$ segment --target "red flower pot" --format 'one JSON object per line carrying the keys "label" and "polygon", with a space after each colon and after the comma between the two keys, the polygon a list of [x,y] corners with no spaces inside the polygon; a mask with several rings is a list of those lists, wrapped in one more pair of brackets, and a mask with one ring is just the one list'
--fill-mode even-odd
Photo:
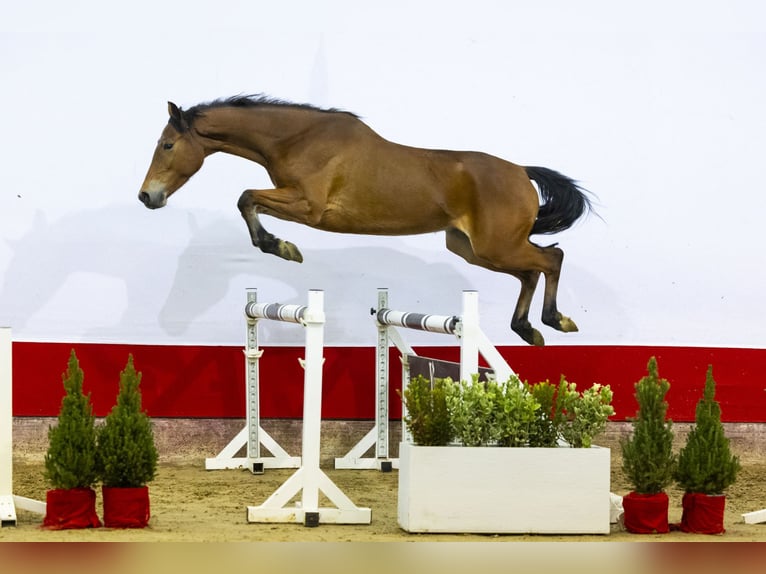
{"label": "red flower pot", "polygon": [[150,510],[148,486],[131,488],[102,486],[103,502],[103,512],[104,526],[112,528],[144,528],[148,524],[150,517]]}
{"label": "red flower pot", "polygon": [[65,529],[75,529],[100,527],[101,523],[96,512],[96,492],[90,488],[75,488],[71,489],[54,489],[46,492],[46,512],[43,523],[43,527],[56,530]]}
{"label": "red flower pot", "polygon": [[683,532],[703,534],[721,534],[725,532],[724,525],[725,495],[710,495],[699,493],[685,493],[682,499],[682,517],[680,528]]}
{"label": "red flower pot", "polygon": [[668,516],[669,500],[667,494],[663,492],[655,494],[642,494],[631,492],[623,497],[624,525],[628,532],[640,534],[665,533],[669,532]]}

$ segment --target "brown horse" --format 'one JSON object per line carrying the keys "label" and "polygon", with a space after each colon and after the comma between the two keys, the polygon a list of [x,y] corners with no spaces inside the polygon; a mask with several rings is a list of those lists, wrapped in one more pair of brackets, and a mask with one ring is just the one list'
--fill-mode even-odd
{"label": "brown horse", "polygon": [[[302,262],[302,255],[296,246],[269,233],[260,222],[260,213],[327,231],[379,235],[409,235],[445,230],[447,248],[474,265],[513,275],[521,281],[521,289],[510,327],[529,344],[544,345],[543,336],[529,324],[528,311],[541,272],[546,276],[542,322],[563,332],[577,331],[574,321],[558,312],[556,298],[563,253],[557,246],[540,247],[529,240],[530,235],[555,233],[569,227],[590,208],[590,201],[573,180],[547,168],[523,167],[480,152],[419,149],[393,143],[381,137],[352,113],[289,103],[258,96],[239,96],[198,105],[184,111],[169,101],[169,122],[161,134],[138,199],[151,210],[165,206],[167,199],[201,168],[205,157],[216,152],[230,153],[256,162],[266,169],[275,188],[244,191],[237,203],[255,247],[288,260]],[[542,206],[531,180],[538,184]]]}

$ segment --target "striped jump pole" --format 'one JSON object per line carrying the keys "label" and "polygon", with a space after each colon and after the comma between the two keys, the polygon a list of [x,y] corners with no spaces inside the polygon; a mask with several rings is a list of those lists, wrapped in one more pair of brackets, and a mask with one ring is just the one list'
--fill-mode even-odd
{"label": "striped jump pole", "polygon": [[[484,357],[497,379],[506,381],[514,372],[479,327],[478,292],[472,290],[462,291],[462,315],[441,315],[399,311],[388,308],[388,290],[382,287],[378,292],[378,307],[372,310],[378,332],[376,351],[376,418],[374,427],[343,457],[335,459],[335,467],[347,469],[372,469],[387,470],[398,467],[398,460],[389,457],[389,345],[393,344],[401,353],[402,373],[402,389],[404,390],[410,378],[409,357],[418,357],[416,353],[403,337],[400,331],[406,329],[451,335],[458,339],[461,348],[459,371],[460,380],[471,381],[473,375],[479,372],[479,355]],[[375,458],[364,457],[365,453],[374,446]],[[411,440],[403,425],[403,440]],[[403,404],[403,416],[407,413]]]}
{"label": "striped jump pole", "polygon": [[[302,464],[261,506],[248,506],[247,517],[249,522],[271,523],[276,522],[301,522],[308,526],[316,526],[321,523],[356,524],[371,524],[371,509],[357,507],[331,480],[320,468],[320,445],[323,353],[325,316],[323,306],[324,292],[319,290],[311,290],[308,294],[308,306],[248,303],[245,313],[254,320],[267,320],[297,323],[303,326],[306,338],[303,364],[304,372],[303,425],[302,434]],[[335,507],[319,507],[320,490]],[[290,502],[300,493],[300,502],[289,507]]]}

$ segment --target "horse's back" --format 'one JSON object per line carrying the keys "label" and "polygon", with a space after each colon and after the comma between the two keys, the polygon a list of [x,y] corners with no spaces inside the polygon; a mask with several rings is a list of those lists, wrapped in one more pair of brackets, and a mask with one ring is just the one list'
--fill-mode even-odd
{"label": "horse's back", "polygon": [[523,168],[504,159],[483,152],[420,148],[396,143],[384,138],[357,117],[349,114],[331,114],[322,119],[298,141],[285,159],[293,181],[298,181],[314,205],[323,204],[323,214],[313,226],[330,231],[390,235],[425,233],[457,226],[467,232],[480,227],[493,227],[506,221],[522,219],[531,227],[537,212],[537,194]]}

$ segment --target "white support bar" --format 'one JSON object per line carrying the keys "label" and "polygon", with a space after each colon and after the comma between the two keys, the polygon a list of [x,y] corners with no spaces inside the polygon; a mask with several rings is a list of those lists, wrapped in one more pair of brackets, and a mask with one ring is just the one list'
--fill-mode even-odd
{"label": "white support bar", "polygon": [[[320,468],[320,447],[322,380],[325,317],[323,307],[324,291],[310,290],[308,296],[308,306],[302,314],[301,323],[305,330],[304,386],[302,444],[302,465],[265,501],[259,506],[248,506],[247,511],[248,522],[302,522],[307,526],[315,526],[321,523],[371,524],[371,509],[357,507],[330,479]],[[320,490],[336,508],[319,507]],[[300,492],[301,496],[300,503],[291,507],[287,506]]]}
{"label": "white support bar", "polygon": [[12,492],[13,485],[12,480],[13,463],[12,458],[12,345],[11,330],[7,328],[0,328],[0,525],[16,525],[16,515]]}
{"label": "white support bar", "polygon": [[45,502],[40,501],[17,495],[13,495],[13,498],[16,508],[39,514],[45,514],[47,506]]}
{"label": "white support bar", "polygon": [[12,434],[13,419],[12,414],[12,340],[11,329],[7,327],[0,327],[0,527],[9,526],[15,526],[17,521],[16,508],[22,509],[45,515],[46,509],[46,503],[19,496],[13,495],[13,466],[12,451],[13,447]]}
{"label": "white support bar", "polygon": [[[378,337],[376,349],[376,389],[375,422],[372,428],[350,451],[343,456],[335,459],[335,469],[366,469],[389,470],[393,468],[398,468],[398,460],[392,461],[389,457],[389,414],[388,406],[389,396],[388,373],[388,361],[389,333],[387,327],[376,318]],[[377,311],[373,309],[372,314],[379,313],[387,308],[388,302],[387,289],[378,289]],[[365,457],[366,452],[374,447],[374,457]]]}
{"label": "white support bar", "polygon": [[743,519],[746,524],[755,524],[759,523],[766,522],[766,508],[761,510],[742,514]]}
{"label": "white support bar", "polygon": [[[298,468],[301,464],[301,457],[289,455],[262,427],[258,426],[258,437],[261,445],[270,452],[273,456],[243,457],[237,457],[236,454],[243,448],[247,446],[248,440],[248,427],[245,426],[216,457],[205,459],[205,470],[246,469],[257,474],[257,469]],[[262,467],[255,467],[260,463]]]}
{"label": "white support bar", "polygon": [[[399,468],[399,460],[390,458],[388,450],[389,436],[388,403],[389,388],[388,384],[389,372],[388,350],[390,342],[400,351],[402,366],[402,393],[405,389],[411,375],[407,355],[418,356],[401,335],[398,328],[419,330],[456,336],[460,342],[460,380],[471,381],[473,375],[479,373],[479,355],[485,359],[497,380],[506,381],[515,373],[479,327],[478,293],[473,290],[463,291],[461,316],[428,314],[396,311],[388,308],[388,289],[378,289],[378,309],[373,311],[378,331],[378,338],[376,350],[376,424],[345,456],[335,459],[335,469],[382,469]],[[402,425],[402,439],[406,442],[411,442],[412,438]],[[365,458],[364,454],[374,446],[375,458]],[[402,403],[402,418],[406,418],[406,407]]]}
{"label": "white support bar", "polygon": [[[214,458],[205,458],[205,470],[241,469],[245,468],[258,475],[268,468],[298,468],[301,464],[301,457],[291,456],[260,426],[260,406],[259,361],[263,353],[258,344],[258,320],[263,319],[296,323],[302,322],[307,306],[257,303],[257,289],[248,289],[246,293],[245,315],[247,319],[245,357],[245,369],[246,425]],[[270,452],[271,456],[261,456],[261,444]],[[244,457],[235,456],[244,448],[246,452]]]}
{"label": "white support bar", "polygon": [[463,307],[458,329],[456,334],[460,339],[460,379],[464,381],[472,381],[472,375],[479,373],[479,357],[480,345],[477,339],[480,332],[479,324],[478,295],[477,291],[463,291],[462,296],[462,305]]}

